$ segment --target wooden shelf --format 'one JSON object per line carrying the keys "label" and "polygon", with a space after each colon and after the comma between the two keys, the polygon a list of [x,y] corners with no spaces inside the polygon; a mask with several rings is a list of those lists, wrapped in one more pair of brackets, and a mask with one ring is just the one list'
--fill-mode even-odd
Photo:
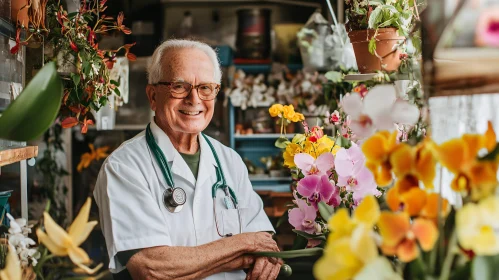
{"label": "wooden shelf", "polygon": [[10,164],[35,157],[38,155],[38,146],[26,146],[28,147],[17,148],[4,150],[0,151],[0,166],[4,166]]}
{"label": "wooden shelf", "polygon": [[[234,135],[234,138],[237,140],[243,140],[262,139],[273,139],[277,140],[282,135],[275,133],[267,133],[263,134],[250,134],[238,135]],[[285,134],[286,138],[291,139],[294,137],[294,134]]]}

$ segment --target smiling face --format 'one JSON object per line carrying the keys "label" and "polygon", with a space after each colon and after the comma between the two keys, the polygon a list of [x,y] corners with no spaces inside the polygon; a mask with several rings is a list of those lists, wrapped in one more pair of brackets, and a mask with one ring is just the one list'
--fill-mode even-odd
{"label": "smiling face", "polygon": [[[146,89],[151,108],[155,113],[155,123],[168,134],[172,133],[177,134],[198,134],[206,128],[213,117],[215,100],[205,101],[201,100],[198,95],[197,89],[192,89],[191,93],[183,99],[179,99],[173,98],[169,92],[169,86],[163,85],[148,85]],[[195,85],[206,83],[217,83],[214,79],[214,66],[208,56],[203,51],[192,48],[171,50],[164,54],[162,61],[163,67],[163,76],[160,82],[174,82],[183,81]]]}

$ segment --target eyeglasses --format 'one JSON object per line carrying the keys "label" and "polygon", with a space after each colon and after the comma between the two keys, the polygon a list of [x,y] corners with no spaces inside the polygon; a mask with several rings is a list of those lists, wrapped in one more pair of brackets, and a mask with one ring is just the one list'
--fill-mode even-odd
{"label": "eyeglasses", "polygon": [[220,85],[215,83],[207,83],[201,84],[194,86],[187,82],[159,82],[154,85],[164,85],[169,86],[170,92],[173,98],[182,99],[187,97],[191,92],[193,88],[197,89],[198,95],[201,100],[205,101],[209,101],[215,99],[220,89]]}

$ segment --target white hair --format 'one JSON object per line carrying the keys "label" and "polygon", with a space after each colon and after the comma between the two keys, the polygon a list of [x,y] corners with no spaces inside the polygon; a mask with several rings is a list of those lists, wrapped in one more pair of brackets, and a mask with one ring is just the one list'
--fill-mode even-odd
{"label": "white hair", "polygon": [[148,84],[155,84],[159,82],[162,78],[163,70],[162,59],[165,54],[170,50],[189,49],[197,49],[203,51],[210,59],[214,67],[214,80],[219,83],[221,82],[222,73],[217,55],[214,49],[208,45],[204,43],[198,41],[188,40],[172,39],[164,42],[159,46],[155,50],[150,60],[147,68],[148,78]]}

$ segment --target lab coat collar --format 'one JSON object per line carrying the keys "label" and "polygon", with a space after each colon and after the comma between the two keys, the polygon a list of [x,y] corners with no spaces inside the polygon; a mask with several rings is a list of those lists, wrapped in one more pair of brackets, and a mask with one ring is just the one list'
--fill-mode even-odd
{"label": "lab coat collar", "polygon": [[172,172],[188,181],[194,188],[197,185],[201,184],[213,174],[215,174],[213,166],[217,166],[216,161],[208,144],[201,134],[198,135],[198,140],[200,144],[201,153],[198,174],[198,179],[195,178],[190,169],[179,153],[175,148],[166,133],[152,120],[150,126],[153,136],[166,157]]}

